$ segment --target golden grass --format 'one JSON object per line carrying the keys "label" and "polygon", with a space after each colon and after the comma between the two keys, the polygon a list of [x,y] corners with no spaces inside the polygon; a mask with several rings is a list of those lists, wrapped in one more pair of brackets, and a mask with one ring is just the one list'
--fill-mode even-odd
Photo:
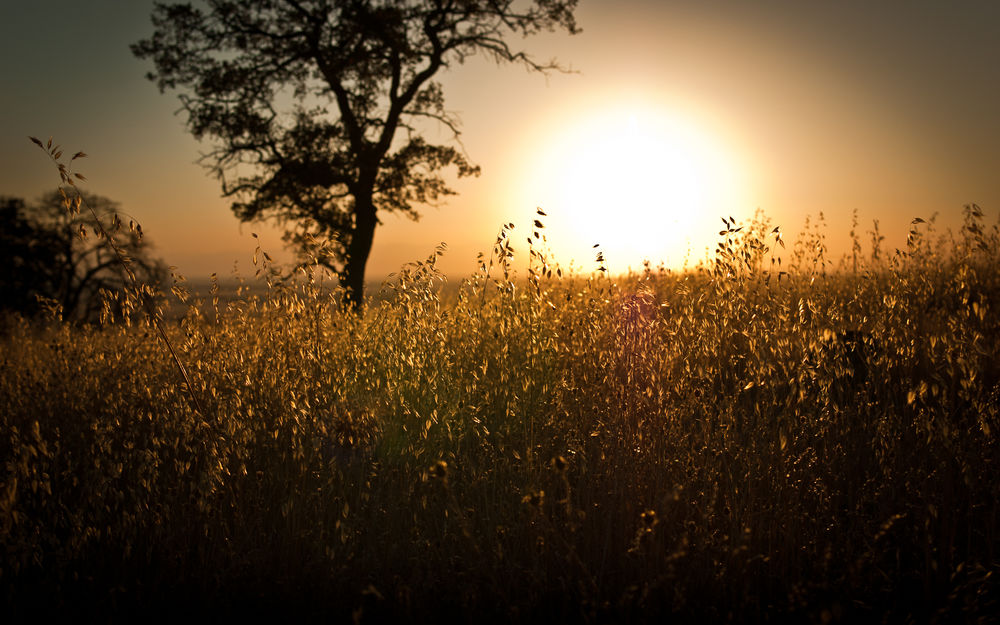
{"label": "golden grass", "polygon": [[210,605],[209,615],[325,615],[342,620],[655,621],[666,615],[697,621],[969,621],[994,617],[998,606],[998,462],[1000,239],[971,205],[962,230],[945,249],[936,245],[932,224],[914,223],[908,246],[896,255],[856,253],[838,270],[826,259],[821,229],[812,229],[786,252],[763,217],[742,226],[727,219],[715,257],[685,274],[651,270],[621,278],[563,273],[536,236],[527,277],[519,281],[511,267],[506,226],[480,269],[443,302],[435,258],[405,267],[361,317],[344,309],[338,292],[306,269],[297,280],[277,281],[265,260],[260,274],[273,280],[265,295],[218,303],[191,301],[187,314],[166,328],[203,407],[194,411],[167,352],[159,349],[146,322],[86,327],[8,319],[0,365],[0,588],[7,613],[33,621],[48,610],[100,618]]}

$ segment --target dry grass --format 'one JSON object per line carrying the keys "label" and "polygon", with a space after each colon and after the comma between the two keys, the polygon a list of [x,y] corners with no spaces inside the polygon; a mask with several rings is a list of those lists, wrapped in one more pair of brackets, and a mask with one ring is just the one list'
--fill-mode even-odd
{"label": "dry grass", "polygon": [[505,227],[491,254],[446,302],[438,295],[435,257],[404,268],[361,318],[343,309],[338,292],[305,269],[297,280],[280,282],[263,259],[261,277],[273,285],[261,295],[220,303],[190,301],[187,315],[165,328],[204,407],[198,413],[147,322],[91,328],[9,319],[0,364],[0,586],[5,612],[36,621],[47,611],[114,621],[175,614],[199,605],[206,617],[268,614],[376,621],[653,621],[670,614],[682,620],[968,622],[996,617],[998,594],[998,461],[1000,240],[971,206],[963,230],[943,249],[926,223],[915,223],[908,247],[896,255],[856,253],[837,271],[825,255],[821,228],[811,229],[787,252],[762,217],[744,227],[727,221],[716,256],[692,272],[648,271],[614,280],[603,274],[566,275],[550,260],[538,235],[528,276],[519,281],[511,268]]}

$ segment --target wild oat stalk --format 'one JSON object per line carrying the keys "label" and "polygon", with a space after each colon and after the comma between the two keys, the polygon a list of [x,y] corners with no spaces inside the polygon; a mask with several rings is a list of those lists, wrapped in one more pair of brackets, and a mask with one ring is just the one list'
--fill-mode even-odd
{"label": "wild oat stalk", "polygon": [[[141,283],[133,271],[128,257],[116,243],[93,208],[87,202],[76,185],[76,180],[87,181],[83,174],[71,172],[70,167],[60,160],[63,153],[59,145],[54,145],[51,136],[45,145],[35,137],[28,138],[45,152],[58,169],[62,184],[59,189],[65,209],[72,214],[78,214],[83,207],[91,214],[99,235],[112,251],[124,273],[128,283],[154,326],[183,380],[195,410],[200,414],[205,415],[185,367],[179,358],[164,330],[160,314],[150,304],[148,294],[150,289]],[[130,222],[129,227],[141,238],[142,230],[140,225]],[[69,161],[71,163],[77,159],[86,157],[85,153],[81,151],[74,154]],[[117,232],[121,225],[120,219],[116,212],[113,229]],[[63,185],[69,186],[73,190],[68,194]]]}

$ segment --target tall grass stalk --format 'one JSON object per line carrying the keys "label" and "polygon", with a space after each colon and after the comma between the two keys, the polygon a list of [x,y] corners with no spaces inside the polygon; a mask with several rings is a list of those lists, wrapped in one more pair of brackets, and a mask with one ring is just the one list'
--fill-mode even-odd
{"label": "tall grass stalk", "polygon": [[[150,305],[152,294],[147,286],[140,282],[132,269],[129,259],[118,245],[94,210],[79,191],[76,180],[85,181],[86,179],[82,174],[71,171],[69,166],[61,161],[62,151],[59,145],[54,145],[51,137],[46,144],[34,137],[28,137],[32,142],[42,149],[57,167],[62,185],[59,188],[65,210],[72,214],[78,214],[81,209],[86,209],[91,215],[97,234],[111,250],[127,280],[130,289],[126,291],[135,297],[140,303],[149,321],[154,327],[163,345],[170,355],[183,381],[193,407],[200,414],[204,414],[202,407],[186,369],[178,357],[163,327],[161,315]],[[130,220],[130,229],[142,235],[141,226]],[[77,159],[87,157],[83,151],[74,154],[70,159],[70,165]],[[115,213],[113,231],[122,226],[119,216]],[[81,230],[80,236],[86,236],[85,231]],[[128,305],[123,314],[128,315]],[[71,190],[68,194],[64,185]]]}

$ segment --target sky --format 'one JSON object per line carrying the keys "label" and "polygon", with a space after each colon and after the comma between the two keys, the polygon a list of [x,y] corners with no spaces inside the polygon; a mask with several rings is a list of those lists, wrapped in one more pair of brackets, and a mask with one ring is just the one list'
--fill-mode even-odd
{"label": "sky", "polygon": [[[427,255],[443,240],[450,247],[439,266],[455,280],[475,271],[477,252],[488,252],[502,223],[514,222],[517,242],[530,235],[536,207],[543,208],[549,246],[558,262],[590,272],[595,266],[592,245],[600,242],[613,272],[639,267],[643,258],[675,268],[701,259],[714,244],[724,215],[747,221],[759,209],[793,241],[807,220],[823,214],[832,255],[847,251],[853,211],[866,232],[877,219],[890,247],[902,247],[910,220],[937,215],[938,230],[959,228],[964,204],[978,203],[993,223],[1000,208],[1000,5],[995,0],[867,2],[582,0],[577,13],[581,34],[550,33],[514,42],[541,60],[556,59],[573,71],[543,76],[476,58],[441,75],[448,109],[461,115],[464,150],[483,170],[479,177],[451,181],[459,193],[440,206],[423,208],[420,222],[383,214],[367,270],[374,280]],[[287,260],[279,231],[269,224],[239,224],[215,180],[195,161],[208,147],[187,134],[175,91],[162,94],[144,76],[152,64],[132,57],[128,45],[150,35],[152,2],[36,0],[4,5],[0,17],[0,194],[35,199],[58,184],[56,169],[26,137],[54,138],[69,153],[81,150],[89,155],[76,168],[89,179],[84,189],[114,199],[140,223],[161,257],[190,278],[249,271],[257,234],[271,256]]]}

